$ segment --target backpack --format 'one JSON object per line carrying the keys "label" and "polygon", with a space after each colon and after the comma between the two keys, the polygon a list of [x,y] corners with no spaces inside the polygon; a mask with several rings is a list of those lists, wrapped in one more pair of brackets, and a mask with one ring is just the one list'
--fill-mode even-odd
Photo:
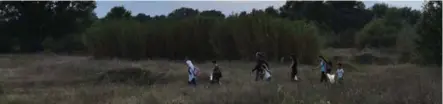
{"label": "backpack", "polygon": [[188,73],[191,74],[194,74],[194,76],[199,76],[200,74],[200,70],[196,67],[195,66],[194,71],[193,73],[190,72],[192,71],[188,70]]}
{"label": "backpack", "polygon": [[326,64],[326,72],[330,73],[332,70],[332,63],[329,61],[327,61]]}
{"label": "backpack", "polygon": [[195,76],[199,76],[200,74],[200,69],[196,67],[195,66],[194,71]]}

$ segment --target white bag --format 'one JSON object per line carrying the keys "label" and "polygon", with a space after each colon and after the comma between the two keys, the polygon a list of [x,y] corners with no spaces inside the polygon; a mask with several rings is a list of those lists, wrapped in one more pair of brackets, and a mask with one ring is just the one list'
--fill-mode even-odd
{"label": "white bag", "polygon": [[213,74],[210,74],[210,81],[214,80],[213,79]]}
{"label": "white bag", "polygon": [[298,77],[296,76],[295,75],[293,79],[296,81],[298,80]]}
{"label": "white bag", "polygon": [[269,79],[271,76],[270,72],[267,70],[265,72],[264,79]]}
{"label": "white bag", "polygon": [[336,75],[332,74],[327,73],[327,76],[330,82],[330,83],[334,83],[335,81],[335,76]]}

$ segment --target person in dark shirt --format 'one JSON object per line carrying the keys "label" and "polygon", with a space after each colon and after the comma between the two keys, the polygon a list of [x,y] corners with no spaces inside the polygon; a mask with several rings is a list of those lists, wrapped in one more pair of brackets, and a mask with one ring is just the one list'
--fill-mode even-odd
{"label": "person in dark shirt", "polygon": [[260,54],[262,53],[257,52],[256,55],[257,59],[257,63],[253,69],[252,68],[252,72],[256,71],[256,76],[255,80],[257,81],[261,79],[263,79],[264,73],[263,65],[265,65],[265,67],[269,68],[269,66],[268,62],[264,59],[264,55]]}
{"label": "person in dark shirt", "polygon": [[222,78],[222,74],[220,69],[216,61],[212,61],[212,62],[214,66],[213,72],[212,73],[212,77],[211,84],[220,84],[220,78]]}
{"label": "person in dark shirt", "polygon": [[290,78],[291,76],[291,81],[295,81],[298,80],[298,77],[296,76],[298,72],[297,65],[297,59],[295,55],[291,55],[290,57],[292,61],[292,63],[290,67],[291,69],[291,74]]}
{"label": "person in dark shirt", "polygon": [[326,73],[331,74],[332,70],[332,66],[333,68],[332,63],[331,61],[327,61],[327,64]]}

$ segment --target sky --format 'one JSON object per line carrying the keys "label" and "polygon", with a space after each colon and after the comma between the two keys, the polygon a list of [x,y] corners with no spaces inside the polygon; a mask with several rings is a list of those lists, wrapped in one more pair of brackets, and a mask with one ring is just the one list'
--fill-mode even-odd
{"label": "sky", "polygon": [[[246,11],[248,12],[255,8],[256,9],[263,9],[267,7],[272,6],[278,8],[284,5],[285,1],[97,1],[97,7],[95,11],[98,17],[104,17],[108,11],[109,12],[112,7],[119,6],[123,6],[132,12],[132,15],[137,15],[138,13],[142,13],[153,16],[154,15],[166,15],[178,8],[183,7],[187,7],[200,10],[198,11],[209,10],[218,10],[222,12],[226,15],[229,15],[233,13],[238,13],[242,11]],[[420,10],[424,2],[422,1],[394,1],[380,0],[376,1],[374,0],[372,1],[363,1],[367,7],[371,7],[374,3],[380,3],[384,2],[391,6],[402,7],[406,6],[411,8]]]}

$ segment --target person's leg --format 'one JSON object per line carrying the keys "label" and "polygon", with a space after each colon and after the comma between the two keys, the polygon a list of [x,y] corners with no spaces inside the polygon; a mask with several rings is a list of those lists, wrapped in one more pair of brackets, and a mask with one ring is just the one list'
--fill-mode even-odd
{"label": "person's leg", "polygon": [[219,78],[215,80],[217,81],[215,82],[216,84],[220,84],[220,79]]}
{"label": "person's leg", "polygon": [[327,81],[326,77],[327,77],[325,72],[321,72],[321,77],[320,82]]}
{"label": "person's leg", "polygon": [[214,79],[210,81],[210,84],[214,84],[215,83],[215,79]]}
{"label": "person's leg", "polygon": [[256,71],[255,81],[258,81],[260,77],[260,75],[259,71]]}
{"label": "person's leg", "polygon": [[298,74],[298,70],[296,69],[294,69],[294,74],[293,78],[296,78],[293,80],[298,80],[299,79],[297,75]]}
{"label": "person's leg", "polygon": [[194,78],[194,85],[197,85],[196,78]]}
{"label": "person's leg", "polygon": [[217,81],[220,80],[216,77],[214,77],[214,78],[211,82],[211,84],[215,84],[219,82]]}
{"label": "person's leg", "polygon": [[261,79],[263,80],[267,79],[265,77],[266,73],[267,72],[263,71],[261,73]]}
{"label": "person's leg", "polygon": [[195,80],[193,79],[189,81],[188,80],[188,85],[193,86],[195,86],[195,82],[194,84]]}
{"label": "person's leg", "polygon": [[343,77],[340,77],[339,79],[339,83],[342,84],[343,84]]}
{"label": "person's leg", "polygon": [[194,77],[191,81],[191,84],[195,87],[197,85],[196,80]]}
{"label": "person's leg", "polygon": [[327,77],[327,73],[325,72],[323,72],[323,80],[324,82],[328,82],[329,78]]}
{"label": "person's leg", "polygon": [[337,83],[340,84],[341,84],[341,78],[337,78]]}
{"label": "person's leg", "polygon": [[265,79],[264,78],[264,72],[262,71],[257,71],[257,80],[256,78],[257,81]]}

